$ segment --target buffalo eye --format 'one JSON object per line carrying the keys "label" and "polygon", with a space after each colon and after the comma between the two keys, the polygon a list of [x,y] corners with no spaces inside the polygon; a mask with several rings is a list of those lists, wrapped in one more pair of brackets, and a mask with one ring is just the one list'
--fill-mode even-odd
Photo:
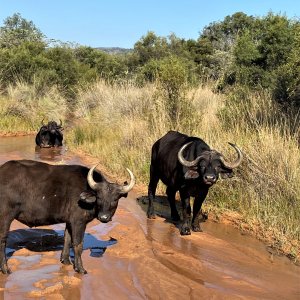
{"label": "buffalo eye", "polygon": [[206,169],[206,167],[204,166],[200,166],[200,169],[202,173],[204,173]]}
{"label": "buffalo eye", "polygon": [[218,172],[222,171],[221,170],[221,166],[218,165],[213,168]]}

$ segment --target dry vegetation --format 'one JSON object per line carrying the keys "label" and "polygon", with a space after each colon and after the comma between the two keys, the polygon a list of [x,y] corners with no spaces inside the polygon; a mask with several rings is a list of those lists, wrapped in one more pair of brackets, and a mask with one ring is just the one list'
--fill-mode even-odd
{"label": "dry vegetation", "polygon": [[67,106],[65,100],[55,87],[40,89],[38,84],[29,85],[19,81],[16,85],[10,85],[0,93],[0,133],[4,134],[17,133],[15,132],[30,133],[35,132],[40,126],[42,119],[45,122],[49,120],[54,120],[58,121],[60,119],[64,120],[67,113]]}

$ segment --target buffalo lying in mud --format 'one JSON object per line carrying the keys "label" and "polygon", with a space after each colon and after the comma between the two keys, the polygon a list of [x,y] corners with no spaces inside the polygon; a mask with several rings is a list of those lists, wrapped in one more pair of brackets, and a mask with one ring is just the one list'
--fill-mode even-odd
{"label": "buffalo lying in mud", "polygon": [[36,141],[36,145],[42,148],[44,148],[57,147],[62,146],[63,136],[62,129],[63,131],[62,123],[60,119],[60,123],[58,126],[57,122],[53,121],[49,121],[47,125],[42,122],[42,125],[38,133],[37,133],[35,141]]}
{"label": "buffalo lying in mud", "polygon": [[[191,234],[190,228],[194,231],[202,231],[200,226],[201,212],[201,206],[207,195],[209,188],[216,182],[220,174],[222,178],[232,177],[233,169],[240,165],[243,156],[241,151],[236,145],[229,143],[237,152],[237,159],[231,163],[226,161],[221,153],[211,149],[203,140],[197,137],[191,137],[175,131],[169,131],[167,134],[154,143],[152,150],[150,172],[150,180],[148,188],[148,195],[149,201],[147,214],[148,218],[155,218],[153,202],[155,197],[156,189],[159,179],[167,186],[166,192],[171,211],[171,218],[175,221],[179,221],[180,217],[176,208],[175,201],[175,194],[179,190],[182,205],[183,219],[183,223],[180,230],[181,235],[187,235]],[[191,220],[190,196],[195,197],[193,208],[193,216]]]}
{"label": "buffalo lying in mud", "polygon": [[110,222],[118,206],[118,200],[122,197],[127,197],[128,192],[132,189],[135,183],[135,178],[131,171],[127,169],[131,179],[129,184],[119,185],[115,183],[108,182],[101,173],[95,171],[96,165],[90,169],[79,165],[51,165],[40,162],[28,160],[14,160],[4,163],[0,168],[0,258],[2,274],[10,273],[5,253],[6,241],[11,222],[15,219],[30,227],[62,223],[66,223],[63,249],[61,255],[61,263],[70,265],[70,247],[73,247],[75,256],[74,265],[75,272],[87,273],[83,266],[81,257],[83,246],[83,239],[87,223],[96,218],[103,223]]}

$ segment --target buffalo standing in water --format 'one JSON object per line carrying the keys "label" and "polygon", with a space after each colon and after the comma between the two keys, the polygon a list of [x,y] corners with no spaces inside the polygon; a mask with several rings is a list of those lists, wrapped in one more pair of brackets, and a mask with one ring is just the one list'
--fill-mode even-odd
{"label": "buffalo standing in water", "polygon": [[[183,223],[180,231],[181,235],[187,235],[191,234],[190,229],[194,231],[202,231],[200,226],[201,212],[201,206],[207,195],[209,188],[215,184],[220,174],[224,178],[232,177],[233,169],[239,166],[242,160],[242,152],[236,145],[229,143],[237,153],[237,159],[231,163],[226,161],[221,153],[211,149],[203,140],[197,137],[191,137],[175,131],[169,131],[167,134],[154,143],[152,150],[150,172],[150,180],[148,188],[148,194],[149,202],[147,214],[148,218],[155,218],[153,202],[155,197],[156,189],[159,179],[167,186],[166,191],[171,210],[171,218],[175,221],[179,221],[180,219],[175,203],[175,193],[179,191],[182,204],[183,218]],[[195,197],[193,208],[193,216],[191,220],[190,196]]]}
{"label": "buffalo standing in water", "polygon": [[35,141],[36,141],[36,145],[42,148],[44,148],[57,147],[62,146],[63,136],[62,129],[63,131],[62,123],[60,119],[60,123],[58,126],[57,122],[53,121],[49,121],[47,125],[42,122],[42,125],[38,133],[37,133]]}

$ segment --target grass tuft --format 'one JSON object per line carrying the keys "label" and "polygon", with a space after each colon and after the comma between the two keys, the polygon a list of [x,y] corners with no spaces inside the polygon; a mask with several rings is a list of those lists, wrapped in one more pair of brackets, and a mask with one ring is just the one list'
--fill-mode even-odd
{"label": "grass tuft", "polygon": [[2,91],[0,98],[0,132],[4,133],[19,132],[27,133],[36,132],[39,128],[43,119],[46,123],[51,120],[59,121],[60,118],[63,122],[65,119],[68,111],[67,102],[55,86],[41,90],[38,85],[29,85],[23,82],[18,82],[14,85],[8,86],[6,90]]}

